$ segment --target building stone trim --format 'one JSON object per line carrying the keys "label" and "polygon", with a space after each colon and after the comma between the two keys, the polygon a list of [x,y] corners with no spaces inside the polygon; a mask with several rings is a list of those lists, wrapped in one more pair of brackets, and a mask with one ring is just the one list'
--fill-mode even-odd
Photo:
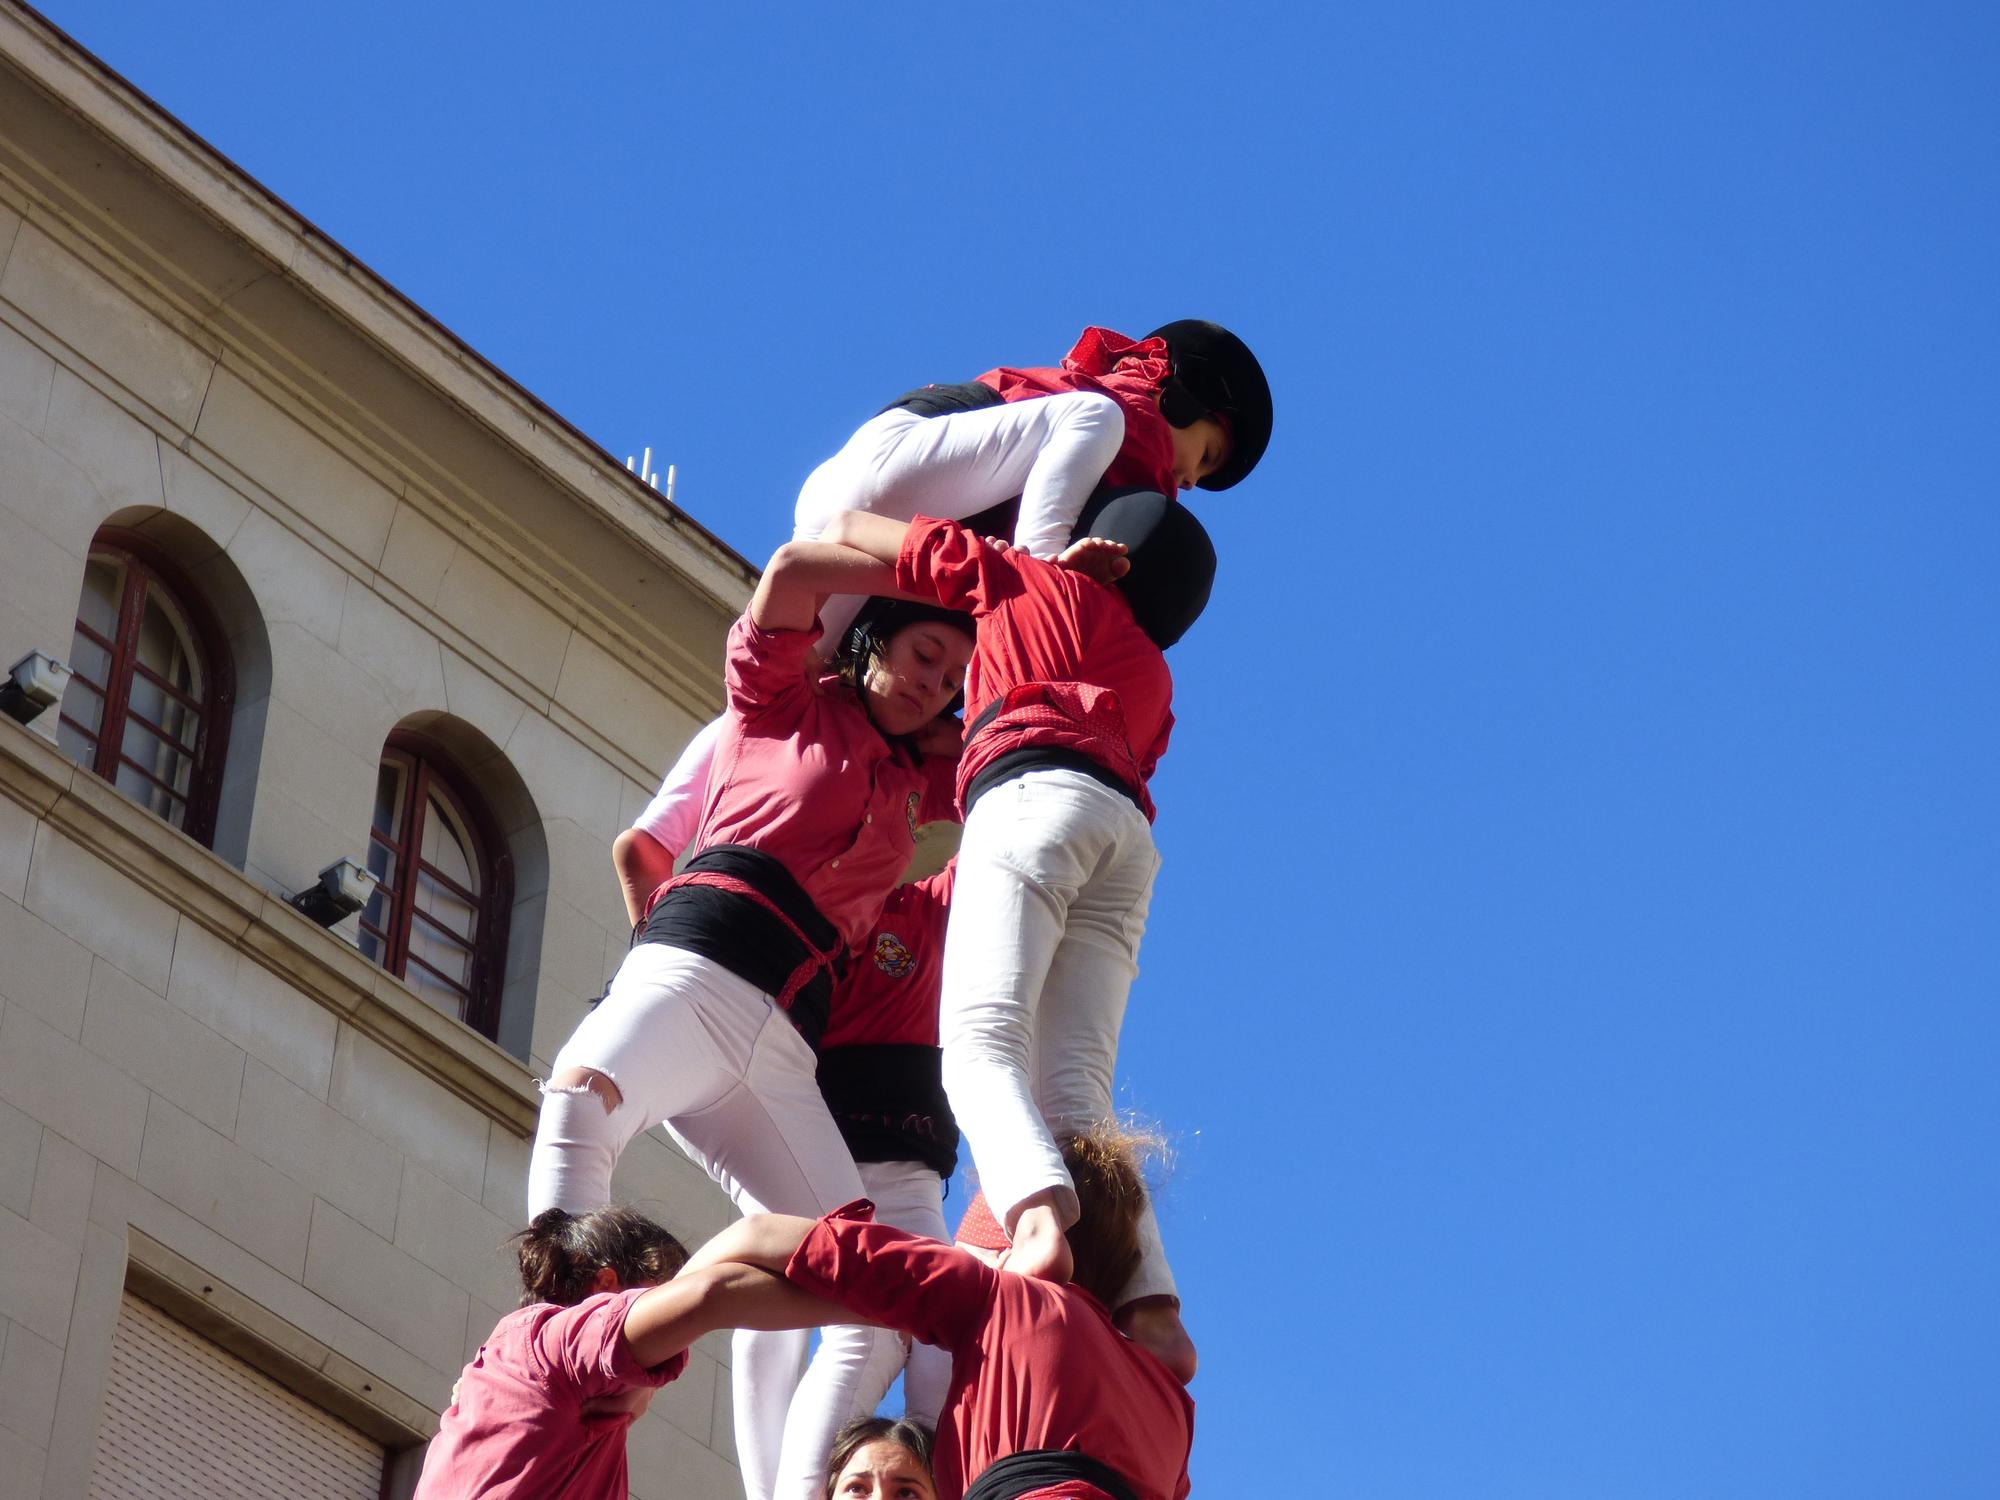
{"label": "building stone trim", "polygon": [[382,1443],[391,1453],[426,1441],[438,1430],[439,1415],[417,1397],[400,1390],[138,1228],[128,1227],[128,1258],[124,1289],[151,1303],[318,1406]]}
{"label": "building stone trim", "polygon": [[[144,419],[178,447],[214,462],[193,431],[216,383],[231,371],[321,437],[336,433],[340,451],[389,492],[472,544],[482,558],[520,569],[532,592],[568,622],[583,625],[618,658],[646,663],[657,684],[699,720],[715,711],[721,635],[754,586],[756,570],[259,185],[24,4],[0,1],[0,198],[22,217],[2,258],[32,231],[47,236],[131,295],[212,364],[188,412],[147,411]],[[629,577],[632,549],[659,565],[648,577]],[[359,570],[375,569],[381,558],[358,556]]]}
{"label": "building stone trim", "polygon": [[468,1027],[432,1007],[391,976],[368,962],[349,944],[313,923],[193,840],[155,818],[134,816],[132,804],[109,785],[75,765],[39,737],[8,721],[0,721],[0,792],[47,825],[89,850],[126,876],[483,1113],[518,1138],[532,1136],[540,1102],[534,1078],[522,1064]]}

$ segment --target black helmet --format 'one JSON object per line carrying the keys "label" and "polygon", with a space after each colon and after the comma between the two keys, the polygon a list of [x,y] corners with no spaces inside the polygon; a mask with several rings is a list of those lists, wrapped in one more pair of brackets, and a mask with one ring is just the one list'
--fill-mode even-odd
{"label": "black helmet", "polygon": [[1130,569],[1118,582],[1142,631],[1163,650],[1174,645],[1202,613],[1210,595],[1216,567],[1216,554],[1210,538],[1193,512],[1177,500],[1149,490],[1107,487],[1099,490],[1083,508],[1074,537],[1102,537],[1126,544]]}
{"label": "black helmet", "polygon": [[1249,474],[1265,452],[1272,429],[1272,398],[1266,377],[1254,355],[1240,338],[1216,323],[1186,318],[1164,325],[1148,336],[1166,340],[1173,373],[1161,391],[1161,412],[1173,427],[1187,427],[1207,414],[1226,418],[1232,440],[1229,456],[1217,472],[1198,482],[1200,488],[1213,491],[1227,490]]}
{"label": "black helmet", "polygon": [[[889,640],[907,626],[925,621],[937,621],[958,630],[970,638],[976,637],[976,622],[970,614],[934,604],[875,596],[865,601],[853,622],[843,635],[834,661],[841,663],[853,662],[858,672],[864,671],[873,657],[885,649]],[[944,708],[946,713],[956,713],[964,703],[962,691]]]}

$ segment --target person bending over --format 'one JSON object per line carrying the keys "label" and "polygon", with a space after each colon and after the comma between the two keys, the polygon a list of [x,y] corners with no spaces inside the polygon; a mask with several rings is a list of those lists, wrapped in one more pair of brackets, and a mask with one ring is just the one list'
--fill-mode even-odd
{"label": "person bending over", "polygon": [[841,1304],[849,1317],[880,1322],[951,1352],[954,1373],[933,1456],[938,1500],[1182,1500],[1187,1495],[1194,1406],[1182,1382],[1147,1349],[1118,1331],[1106,1307],[1129,1280],[1140,1254],[1139,1226],[1146,1202],[1132,1138],[1107,1125],[1063,1139],[1062,1150],[1078,1196],[1079,1214],[1067,1231],[1075,1275],[1066,1285],[997,1268],[967,1251],[876,1223],[865,1199],[815,1221],[785,1216],[753,1215],[719,1234],[690,1263],[702,1267],[731,1263],[782,1273],[799,1290]]}
{"label": "person bending over", "polygon": [[824,1315],[824,1305],[771,1274],[738,1264],[719,1264],[676,1275],[687,1256],[671,1233],[629,1207],[611,1206],[580,1217],[551,1209],[515,1238],[523,1290],[520,1308],[501,1319],[466,1366],[427,1453],[415,1500],[623,1500],[627,1493],[626,1434],[655,1391],[683,1373],[688,1347],[705,1332],[726,1327],[790,1328]]}

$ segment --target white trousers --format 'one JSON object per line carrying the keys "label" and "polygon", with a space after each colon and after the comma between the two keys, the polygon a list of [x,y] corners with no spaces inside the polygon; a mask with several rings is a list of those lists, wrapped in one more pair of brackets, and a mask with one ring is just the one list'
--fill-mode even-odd
{"label": "white trousers", "polygon": [[[778,1494],[785,1497],[819,1497],[824,1491],[826,1461],[840,1429],[848,1422],[874,1413],[900,1371],[904,1376],[904,1414],[934,1428],[950,1385],[951,1355],[932,1346],[893,1336],[866,1348],[850,1342],[831,1350],[824,1338],[793,1398],[779,1470]],[[859,1162],[860,1179],[876,1208],[876,1221],[916,1234],[949,1242],[942,1211],[942,1181],[934,1170],[919,1162]]]}
{"label": "white trousers", "polygon": [[[584,1067],[612,1079],[622,1098],[608,1113],[600,1096],[586,1092],[545,1092],[530,1166],[529,1215],[554,1207],[584,1213],[608,1203],[613,1166],[626,1144],[654,1122],[664,1121],[677,1141],[722,1186],[743,1213],[774,1212],[817,1217],[863,1194],[862,1180],[817,1088],[814,1053],[768,995],[710,960],[664,944],[643,944],[630,950],[603,1002],[586,1017],[555,1059],[553,1073]],[[780,1485],[781,1460],[809,1343],[808,1332],[739,1332],[734,1335],[732,1376],[738,1457],[749,1500],[817,1500],[834,1429],[818,1411],[797,1410],[802,1430],[827,1432],[803,1485]],[[860,1371],[901,1362],[901,1341],[887,1329],[836,1326],[822,1330],[821,1353],[836,1368]],[[853,1398],[832,1379],[820,1382],[815,1399],[845,1410]]]}
{"label": "white trousers", "polygon": [[[944,953],[941,1028],[944,1083],[992,1211],[1007,1226],[1025,1199],[1053,1188],[1066,1226],[1078,1217],[1077,1199],[1053,1135],[1090,1126],[1112,1115],[1112,1085],[1118,1039],[1159,860],[1148,821],[1131,800],[1078,771],[1036,769],[984,792],[966,817]],[[1141,1229],[1142,1262],[1119,1302],[1176,1292],[1149,1204]]]}
{"label": "white trousers", "polygon": [[[817,467],[803,485],[795,509],[795,540],[813,540],[839,512],[857,510],[907,522],[920,514],[954,520],[966,519],[1019,494],[1021,504],[1013,542],[1037,556],[1050,558],[1067,545],[1079,513],[1124,442],[1124,415],[1114,400],[1096,392],[1073,392],[931,417],[896,409],[862,424],[840,451]],[[719,719],[697,734],[668,773],[658,794],[633,825],[678,857],[695,833],[719,731]],[[864,601],[855,596],[835,596],[822,606],[822,652],[831,655]]]}
{"label": "white trousers", "polygon": [[[877,1219],[902,1230],[949,1243],[951,1238],[943,1213],[944,1181],[925,1163],[910,1161],[858,1163],[858,1168],[870,1198],[877,1204]],[[903,1366],[905,1415],[935,1429],[950,1383],[952,1364],[950,1353],[919,1341],[910,1341]],[[881,1391],[867,1397],[856,1416],[869,1414],[887,1392],[886,1383]]]}

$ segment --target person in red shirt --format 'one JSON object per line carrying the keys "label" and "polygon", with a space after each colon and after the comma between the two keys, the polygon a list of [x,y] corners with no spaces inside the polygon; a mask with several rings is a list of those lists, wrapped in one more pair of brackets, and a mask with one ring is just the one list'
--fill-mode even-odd
{"label": "person in red shirt", "polygon": [[[774,556],[728,642],[726,676],[729,706],[697,838],[701,853],[658,889],[603,1002],[588,1014],[554,1060],[530,1160],[529,1211],[589,1212],[608,1201],[613,1164],[634,1135],[660,1121],[745,1211],[820,1213],[862,1193],[861,1179],[815,1084],[814,1042],[824,1024],[835,977],[909,864],[919,821],[954,814],[943,784],[949,758],[926,763],[910,744],[957,693],[973,645],[966,618],[936,606],[904,605],[846,677],[825,670],[814,652],[817,604],[826,593],[887,590],[891,568],[817,542],[791,542]],[[803,1334],[739,1333],[732,1365],[738,1450],[751,1500],[775,1496],[784,1432],[807,1349]],[[894,1360],[896,1340],[880,1330],[842,1327],[824,1333],[825,1358],[865,1361],[878,1345]],[[816,1487],[823,1442],[803,1476],[801,1498]]]}
{"label": "person in red shirt", "polygon": [[615,1205],[578,1218],[554,1209],[543,1213],[516,1240],[524,1292],[519,1309],[501,1319],[465,1368],[426,1455],[414,1500],[624,1500],[627,1493],[626,1433],[658,1388],[680,1376],[693,1340],[714,1329],[739,1326],[786,1328],[823,1316],[823,1304],[770,1273],[737,1264],[721,1264],[675,1276],[687,1255],[671,1233],[629,1208]]}
{"label": "person in red shirt", "polygon": [[[1057,367],[997,368],[963,384],[926,387],[907,394],[870,420],[806,480],[795,508],[795,539],[815,539],[839,513],[858,510],[906,522],[921,514],[959,520],[979,518],[978,531],[1003,533],[1035,557],[1052,557],[1068,545],[1083,506],[1103,486],[1172,493],[1178,488],[1229,489],[1254,470],[1268,442],[1272,420],[1271,390],[1257,359],[1240,337],[1212,322],[1184,318],[1136,340],[1100,327],[1086,328]],[[717,733],[713,725],[689,742],[652,802],[614,844],[614,856],[635,911],[690,840]],[[830,601],[823,615],[829,641],[838,641],[859,600]],[[1019,497],[1012,517],[996,512]]]}
{"label": "person in red shirt", "polygon": [[[1109,1115],[1117,1041],[1157,866],[1148,781],[1170,738],[1172,684],[1164,653],[1205,605],[1213,572],[1214,550],[1192,513],[1158,493],[1102,496],[1084,516],[1094,539],[1065,553],[1066,568],[982,540],[960,525],[928,518],[906,525],[854,512],[836,519],[825,539],[894,563],[898,590],[973,614],[979,642],[967,674],[968,739],[957,772],[965,826],[944,961],[941,1027],[946,1091],[977,1163],[983,1190],[1013,1241],[1016,1268],[1061,1279],[1067,1274],[1063,1233],[1078,1209],[1054,1136]],[[1144,1220],[1145,1253],[1133,1282],[1113,1304],[1125,1326],[1189,1379],[1195,1354],[1179,1318],[1177,1293],[1150,1214]]]}
{"label": "person in red shirt", "polygon": [[1066,1233],[1075,1271],[1067,1285],[1021,1274],[960,1249],[874,1222],[865,1200],[818,1219],[756,1215],[728,1228],[695,1255],[693,1267],[731,1263],[782,1272],[795,1287],[951,1351],[954,1375],[932,1456],[939,1500],[1185,1500],[1194,1406],[1180,1380],[1147,1349],[1119,1332],[1107,1310],[1138,1262],[1145,1198],[1131,1139],[1102,1124],[1097,1130],[1063,1138],[1062,1151],[1075,1185],[1080,1213]]}
{"label": "person in red shirt", "polygon": [[[899,886],[890,896],[868,941],[856,952],[834,993],[829,1021],[819,1047],[818,1080],[822,1095],[857,1164],[863,1187],[882,1221],[923,1237],[946,1238],[942,1191],[957,1163],[958,1129],[943,1087],[938,1025],[943,944],[956,867],[955,860],[935,875]],[[938,1420],[950,1374],[948,1356],[919,1342],[899,1361],[883,1361],[845,1378],[847,1416],[873,1412],[902,1368],[905,1415],[931,1425]],[[794,1405],[817,1380],[837,1375],[816,1360]],[[813,1405],[830,1424],[843,1416],[830,1401]],[[787,1430],[788,1452],[796,1434]]]}

